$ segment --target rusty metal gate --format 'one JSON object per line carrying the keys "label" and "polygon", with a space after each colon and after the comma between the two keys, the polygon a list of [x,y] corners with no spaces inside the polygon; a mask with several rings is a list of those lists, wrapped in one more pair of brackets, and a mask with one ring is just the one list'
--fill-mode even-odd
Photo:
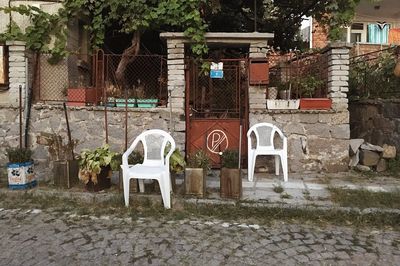
{"label": "rusty metal gate", "polygon": [[209,74],[202,73],[201,68],[193,61],[187,61],[186,74],[186,149],[189,155],[201,149],[207,152],[211,159],[212,167],[220,167],[220,153],[228,149],[238,151],[241,146],[241,154],[246,153],[247,148],[246,135],[248,124],[248,103],[247,99],[248,85],[248,63],[247,59],[225,59],[220,61],[223,63],[223,78],[210,78]]}

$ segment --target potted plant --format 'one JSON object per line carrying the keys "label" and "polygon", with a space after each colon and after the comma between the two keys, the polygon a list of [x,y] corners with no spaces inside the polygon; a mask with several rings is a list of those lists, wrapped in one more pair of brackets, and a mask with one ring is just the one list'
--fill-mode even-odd
{"label": "potted plant", "polygon": [[10,189],[24,189],[36,186],[37,184],[34,173],[34,166],[32,158],[32,151],[27,148],[7,148],[6,151],[8,158],[7,168],[8,176],[8,183]]}
{"label": "potted plant", "polygon": [[79,76],[79,82],[75,82],[75,84],[69,86],[67,90],[67,101],[68,99],[67,105],[70,106],[85,106],[87,103],[96,105],[101,99],[102,95],[102,90],[98,90],[94,87],[87,86],[83,80],[84,80],[83,76]]}
{"label": "potted plant", "polygon": [[[136,150],[135,150],[129,155],[128,160],[128,164],[131,165],[139,164],[143,163],[144,158],[142,153]],[[114,163],[118,168],[119,172],[119,188],[123,190],[123,184],[121,168],[118,167],[123,163],[122,162],[122,154],[118,153],[114,156]],[[134,192],[138,192],[137,179],[131,179],[130,182],[130,190],[128,191]],[[117,169],[112,169],[115,170]]]}
{"label": "potted plant", "polygon": [[206,176],[210,168],[210,159],[207,153],[202,150],[198,150],[198,151],[188,156],[187,165],[185,169],[185,193],[187,194],[199,196],[204,197],[206,189]]}
{"label": "potted plant", "polygon": [[101,147],[97,148],[94,150],[85,149],[80,153],[79,166],[79,178],[85,185],[87,190],[96,192],[111,187],[111,182],[110,178],[111,176],[112,170],[117,170],[119,167],[119,163],[117,157],[118,154],[110,151],[108,144],[105,144]]}
{"label": "potted plant", "polygon": [[51,133],[41,132],[37,137],[37,143],[42,145],[49,146],[48,150],[49,152],[52,165],[53,179],[54,185],[65,188],[71,188],[74,184],[78,183],[78,168],[79,170],[78,161],[75,157],[73,151],[78,142],[77,140],[73,140],[65,144],[63,140],[61,135],[56,133]]}
{"label": "potted plant", "polygon": [[282,82],[278,83],[277,87],[279,95],[279,98],[283,100],[287,100],[290,99],[291,83],[292,82]]}
{"label": "potted plant", "polygon": [[[172,154],[169,161],[170,165],[171,176],[171,180],[173,191],[177,190],[176,189],[176,178],[177,174],[180,174],[184,172],[186,164],[184,156],[182,154],[178,148],[176,148],[174,152]],[[169,149],[166,149],[166,153],[167,153]]]}
{"label": "potted plant", "polygon": [[267,108],[270,109],[298,109],[299,107],[300,101],[297,99],[290,99],[291,83],[289,82],[277,82],[277,87],[280,99],[267,99]]}
{"label": "potted plant", "polygon": [[220,173],[220,194],[221,198],[233,198],[240,199],[242,192],[242,187],[241,172],[239,166],[239,154],[237,150],[225,150],[221,155],[221,161],[222,167]]}
{"label": "potted plant", "polygon": [[327,98],[313,98],[315,91],[319,88],[324,85],[324,81],[315,76],[309,75],[299,80],[299,89],[301,94],[300,103],[300,109],[330,109],[332,104],[331,99]]}

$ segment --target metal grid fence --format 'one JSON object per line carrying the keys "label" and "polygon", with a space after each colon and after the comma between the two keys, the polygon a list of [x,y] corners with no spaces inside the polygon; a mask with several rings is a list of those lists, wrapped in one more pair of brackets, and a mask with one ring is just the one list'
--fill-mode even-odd
{"label": "metal grid fence", "polygon": [[[270,69],[269,73],[270,79],[269,87],[278,87],[278,90],[286,90],[290,89],[290,98],[311,97],[309,96],[318,97],[327,97],[328,69],[328,55],[319,53],[305,54],[300,54],[290,53],[285,55],[275,54],[270,54],[268,58]],[[305,86],[312,85],[309,83],[313,83],[317,87],[311,95],[305,95]]]}
{"label": "metal grid fence", "polygon": [[109,106],[120,106],[127,103],[129,107],[142,107],[146,102],[150,102],[154,106],[160,105],[165,106],[168,100],[167,81],[167,61],[164,57],[156,55],[140,55],[127,58],[128,63],[125,72],[121,75],[118,74],[118,68],[122,58],[122,55],[104,55],[104,81],[103,85],[105,89],[106,101]]}
{"label": "metal grid fence", "polygon": [[190,94],[190,105],[193,118],[238,118],[243,110],[241,110],[242,106],[241,101],[245,101],[243,88],[246,88],[247,81],[246,60],[223,60],[223,78],[210,78],[209,74],[201,71],[201,69],[197,64],[193,64]]}
{"label": "metal grid fence", "polygon": [[400,78],[395,76],[394,71],[396,64],[400,64],[400,46],[396,46],[385,49],[350,58],[349,92],[349,96],[353,98],[396,98],[400,96]]}
{"label": "metal grid fence", "polygon": [[49,63],[50,55],[46,54],[40,55],[39,62],[39,74],[37,78],[36,99],[47,102],[62,102],[67,101],[69,105],[96,105],[107,104],[107,106],[120,106],[128,103],[128,107],[141,107],[140,102],[145,102],[149,99],[153,99],[151,107],[159,105],[166,105],[168,97],[167,92],[167,64],[166,59],[161,56],[155,55],[140,55],[128,58],[129,63],[125,65],[125,70],[119,76],[117,72],[122,56],[120,55],[108,55],[100,51],[95,56],[73,54],[55,64]]}

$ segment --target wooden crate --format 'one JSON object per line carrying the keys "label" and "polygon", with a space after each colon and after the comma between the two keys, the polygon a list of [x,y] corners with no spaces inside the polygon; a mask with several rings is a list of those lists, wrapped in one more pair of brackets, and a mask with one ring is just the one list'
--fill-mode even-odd
{"label": "wooden crate", "polygon": [[79,168],[78,160],[62,160],[60,161],[54,161],[53,164],[53,177],[54,185],[58,187],[65,188],[71,188],[71,187],[79,182],[78,176]]}
{"label": "wooden crate", "polygon": [[206,186],[206,178],[204,174],[204,170],[201,168],[186,168],[185,171],[185,194],[191,195],[195,195],[200,197],[204,197],[205,196]]}
{"label": "wooden crate", "polygon": [[221,198],[231,198],[240,199],[240,198],[242,194],[242,186],[241,173],[240,169],[221,168],[220,181],[220,194]]}

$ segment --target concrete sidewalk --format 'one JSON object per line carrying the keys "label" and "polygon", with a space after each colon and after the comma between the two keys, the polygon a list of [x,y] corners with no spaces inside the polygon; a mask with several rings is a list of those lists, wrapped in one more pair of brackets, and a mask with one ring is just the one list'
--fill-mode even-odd
{"label": "concrete sidewalk", "polygon": [[[363,189],[378,192],[400,191],[400,178],[396,178],[382,175],[371,174],[367,175],[352,171],[348,172],[333,174],[289,174],[289,182],[283,182],[283,176],[276,176],[271,173],[255,173],[254,182],[248,182],[246,170],[242,170],[242,183],[243,191],[241,201],[248,205],[267,206],[277,205],[292,208],[313,207],[334,208],[341,207],[332,201],[328,187],[338,187],[350,189]],[[72,189],[62,189],[39,182],[39,186],[30,190],[14,191],[10,190],[4,186],[0,186],[0,193],[12,194],[23,193],[30,193],[38,195],[47,195],[68,198],[73,198],[85,201],[96,202],[107,201],[116,196],[122,196],[122,191],[118,190],[118,186],[114,186],[110,189],[101,192],[95,193],[86,192],[82,183]],[[203,198],[197,198],[189,196],[185,196],[183,190],[183,176],[178,177],[176,181],[178,188],[172,198],[173,202],[188,202],[198,204],[235,204],[236,200],[222,199],[219,194],[219,171],[212,171],[207,178],[207,196]],[[154,192],[150,194],[135,193],[131,195],[134,199],[140,197],[146,197],[161,204],[161,197],[158,193]]]}
{"label": "concrete sidewalk", "polygon": [[[251,201],[269,203],[279,203],[297,205],[337,206],[331,200],[330,193],[328,187],[337,187],[349,189],[364,189],[375,192],[387,192],[400,190],[400,178],[396,178],[387,176],[374,174],[370,176],[366,176],[360,173],[352,171],[348,172],[331,174],[290,174],[288,183],[283,181],[283,176],[276,176],[271,173],[255,173],[254,182],[247,181],[247,171],[242,169],[242,178],[243,194],[241,199]],[[207,188],[212,188],[219,189],[219,171],[214,171],[212,175],[207,177]],[[219,198],[219,193],[212,193],[207,197],[215,200]],[[282,193],[277,193],[282,189]]]}

